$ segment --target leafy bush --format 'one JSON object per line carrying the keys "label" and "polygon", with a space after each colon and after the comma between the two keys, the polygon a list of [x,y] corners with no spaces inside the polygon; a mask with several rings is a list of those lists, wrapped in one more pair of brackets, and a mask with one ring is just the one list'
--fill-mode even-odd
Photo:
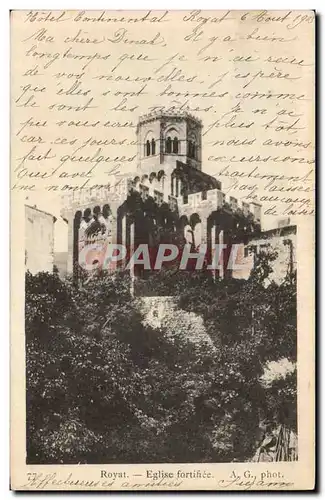
{"label": "leafy bush", "polygon": [[[191,462],[247,460],[253,455],[258,437],[259,420],[266,418],[296,428],[296,380],[294,374],[265,386],[260,380],[266,362],[286,357],[295,363],[296,357],[296,289],[295,276],[291,276],[280,285],[272,283],[266,289],[263,283],[270,267],[265,258],[259,270],[248,281],[230,280],[215,282],[205,273],[181,273],[172,277],[175,307],[182,308],[185,314],[173,314],[162,326],[154,328],[145,322],[137,301],[131,296],[129,277],[122,273],[81,276],[78,288],[69,280],[62,282],[56,274],[26,274],[27,463],[74,463]],[[191,323],[194,314],[201,319],[206,334],[189,337],[190,330],[195,332],[196,325]],[[168,278],[164,283],[168,288]]]}

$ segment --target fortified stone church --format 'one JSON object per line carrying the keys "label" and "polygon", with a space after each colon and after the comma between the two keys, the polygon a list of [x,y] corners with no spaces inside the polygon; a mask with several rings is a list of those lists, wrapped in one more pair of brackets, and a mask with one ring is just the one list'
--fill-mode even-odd
{"label": "fortified stone church", "polygon": [[89,244],[97,243],[98,252],[93,255],[93,262],[100,262],[100,247],[108,243],[124,244],[131,252],[141,243],[146,243],[152,248],[156,248],[159,243],[190,243],[194,249],[202,243],[207,243],[208,253],[212,244],[248,243],[261,237],[261,204],[241,202],[232,196],[227,197],[222,191],[221,182],[202,171],[202,122],[187,112],[173,114],[156,113],[142,116],[137,125],[138,161],[134,174],[116,175],[112,186],[74,193],[66,200],[62,215],[68,223],[68,253],[67,272],[72,273],[79,261],[80,254]]}

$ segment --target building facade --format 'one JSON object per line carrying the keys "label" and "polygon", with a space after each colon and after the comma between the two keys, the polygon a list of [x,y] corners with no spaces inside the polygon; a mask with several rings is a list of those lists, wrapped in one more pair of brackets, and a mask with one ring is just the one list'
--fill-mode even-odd
{"label": "building facade", "polygon": [[274,253],[274,261],[272,267],[272,272],[269,277],[270,280],[280,283],[286,275],[291,275],[296,269],[296,225],[290,225],[290,221],[285,226],[279,223],[278,227],[265,231],[260,234],[253,235],[245,249],[246,255],[251,255],[253,259],[252,264],[253,266],[255,257],[263,251]]}
{"label": "building facade", "polygon": [[91,190],[75,192],[66,196],[62,215],[68,224],[68,253],[67,272],[71,273],[81,262],[87,249],[96,246],[97,250],[88,253],[88,262],[100,265],[105,246],[110,243],[124,244],[131,254],[140,243],[147,243],[153,250],[161,243],[174,243],[178,245],[190,243],[194,249],[204,242],[207,246],[207,256],[213,245],[241,243],[247,245],[251,239],[261,235],[261,205],[257,203],[239,203],[235,197],[224,195],[220,181],[202,171],[202,122],[190,114],[185,113],[167,114],[156,113],[141,117],[137,127],[138,161],[133,174],[117,175],[111,186],[99,186]]}
{"label": "building facade", "polygon": [[54,226],[56,219],[54,216],[33,206],[25,205],[25,269],[34,274],[41,272],[53,272],[54,258]]}

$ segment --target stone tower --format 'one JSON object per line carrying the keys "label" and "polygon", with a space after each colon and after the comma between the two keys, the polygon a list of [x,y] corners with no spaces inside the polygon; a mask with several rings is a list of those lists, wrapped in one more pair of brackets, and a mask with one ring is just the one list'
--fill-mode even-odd
{"label": "stone tower", "polygon": [[196,248],[202,243],[206,244],[210,252],[214,243],[225,244],[246,241],[252,233],[260,231],[261,215],[261,205],[254,203],[245,203],[239,204],[237,199],[222,192],[221,181],[202,171],[202,122],[187,112],[181,113],[154,113],[142,116],[139,120],[137,130],[138,158],[133,171],[116,175],[111,185],[95,186],[89,190],[74,191],[70,194],[61,215],[69,224],[67,271],[70,272],[86,263],[102,265],[105,261],[105,252],[109,245],[115,243],[124,245],[130,255],[141,244],[148,244],[153,256],[160,243],[190,243]]}
{"label": "stone tower", "polygon": [[142,116],[139,121],[137,128],[138,152],[138,169],[139,175],[154,173],[158,174],[162,169],[166,175],[170,174],[175,168],[177,160],[194,168],[201,171],[202,151],[202,122],[188,113],[184,113],[170,114],[154,113]]}

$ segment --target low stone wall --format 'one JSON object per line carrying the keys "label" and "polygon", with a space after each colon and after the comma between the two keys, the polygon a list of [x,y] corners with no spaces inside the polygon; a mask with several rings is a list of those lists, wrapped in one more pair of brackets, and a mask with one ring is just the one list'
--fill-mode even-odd
{"label": "low stone wall", "polygon": [[192,312],[188,312],[178,307],[176,303],[175,297],[165,296],[159,296],[157,297],[143,297],[138,299],[139,308],[144,315],[144,323],[149,325],[154,328],[160,328],[167,332],[167,336],[172,337],[174,336],[181,337],[186,341],[192,343],[194,348],[198,348],[207,347],[211,350],[216,349],[209,335],[207,334],[202,317]]}

